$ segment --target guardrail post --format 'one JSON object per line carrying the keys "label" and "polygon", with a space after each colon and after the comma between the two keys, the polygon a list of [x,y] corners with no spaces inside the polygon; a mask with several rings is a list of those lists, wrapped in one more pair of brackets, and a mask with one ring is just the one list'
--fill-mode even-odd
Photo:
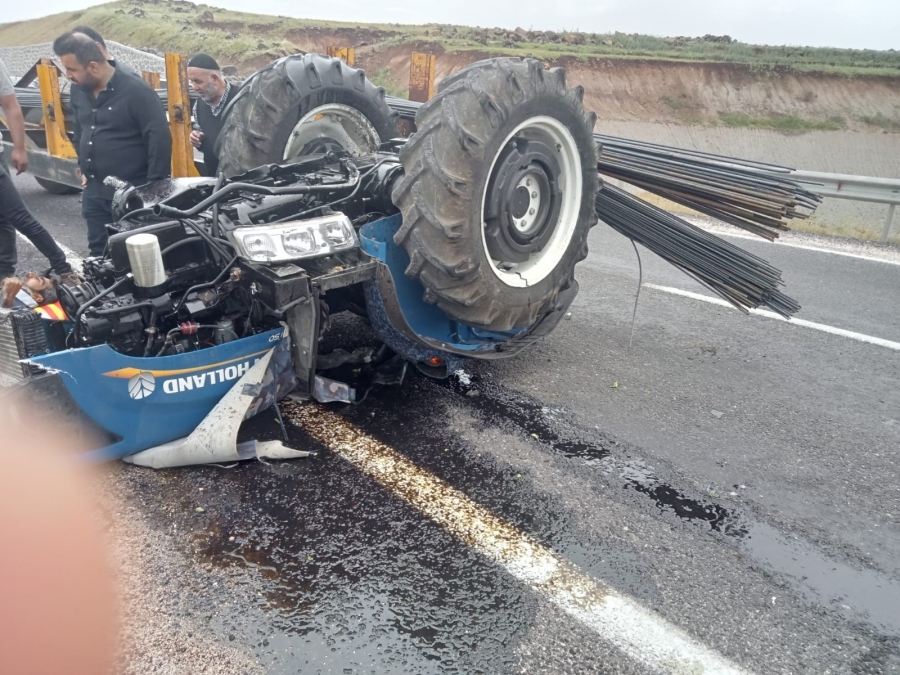
{"label": "guardrail post", "polygon": [[424,103],[431,99],[434,95],[434,87],[436,58],[434,54],[429,54],[413,52],[411,56],[409,83],[409,100]]}
{"label": "guardrail post", "polygon": [[180,54],[172,53],[167,53],[165,57],[166,65],[169,123],[172,140],[172,177],[187,177],[200,175],[193,160],[193,148],[190,144],[189,137],[192,129],[191,116],[191,107],[185,61]]}
{"label": "guardrail post", "polygon": [[149,84],[155,91],[161,88],[161,82],[160,73],[153,71],[148,71],[144,70],[141,74],[143,80]]}
{"label": "guardrail post", "polygon": [[77,154],[67,134],[64,111],[59,90],[59,70],[51,63],[41,63],[36,66],[39,82],[43,113],[43,119],[48,153],[55,157],[70,159],[76,158]]}
{"label": "guardrail post", "polygon": [[355,47],[346,47],[328,46],[326,52],[328,56],[338,58],[342,60],[350,66],[355,66]]}
{"label": "guardrail post", "polygon": [[881,238],[881,243],[887,243],[889,236],[895,208],[896,204],[890,204],[888,210]]}

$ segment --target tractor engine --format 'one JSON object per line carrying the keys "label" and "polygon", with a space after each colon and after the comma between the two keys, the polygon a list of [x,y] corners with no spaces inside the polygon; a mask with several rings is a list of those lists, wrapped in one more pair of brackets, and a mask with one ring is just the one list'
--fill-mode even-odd
{"label": "tractor engine", "polygon": [[84,283],[74,287],[59,286],[59,299],[75,327],[57,348],[82,347],[107,344],[120,353],[137,356],[162,356],[196,350],[249,336],[278,326],[285,313],[277,279],[305,274],[313,278],[333,268],[357,264],[357,227],[368,220],[396,212],[389,193],[401,171],[395,153],[383,153],[351,160],[332,152],[289,165],[260,167],[221,186],[211,179],[170,179],[139,188],[112,179],[117,191],[112,205],[118,222],[107,226],[110,236],[106,255],[84,261]]}

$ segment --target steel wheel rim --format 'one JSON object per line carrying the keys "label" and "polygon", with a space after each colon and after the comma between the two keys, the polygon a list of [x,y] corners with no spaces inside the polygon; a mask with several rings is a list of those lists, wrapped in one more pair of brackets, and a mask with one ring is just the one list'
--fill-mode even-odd
{"label": "steel wheel rim", "polygon": [[284,149],[282,160],[295,159],[311,153],[303,149],[317,144],[328,146],[327,141],[333,141],[336,145],[355,157],[376,152],[381,143],[378,133],[366,116],[354,108],[343,104],[326,104],[315,108],[302,117],[293,128]]}
{"label": "steel wheel rim", "polygon": [[[482,245],[491,270],[498,279],[507,286],[523,288],[537,284],[548,276],[564,256],[578,223],[583,185],[581,157],[574,137],[563,123],[549,116],[538,116],[527,119],[516,127],[504,140],[492,160],[481,201],[481,233]],[[554,148],[561,169],[558,182],[561,193],[560,211],[553,228],[553,232],[543,249],[530,255],[527,261],[516,263],[494,259],[489,252],[486,234],[485,209],[489,188],[497,162],[503,150],[515,138],[539,141]],[[525,217],[515,227],[526,234],[535,224]],[[547,197],[539,192],[537,197],[530,197],[529,211]]]}

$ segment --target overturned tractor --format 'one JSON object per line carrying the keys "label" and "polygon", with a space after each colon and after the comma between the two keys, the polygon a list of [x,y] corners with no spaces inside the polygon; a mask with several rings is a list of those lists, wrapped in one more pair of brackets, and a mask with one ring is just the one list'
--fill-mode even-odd
{"label": "overturned tractor", "polygon": [[[173,179],[144,186],[118,183],[107,253],[85,261],[83,285],[57,288],[65,320],[40,320],[38,331],[22,309],[6,328],[27,363],[30,390],[56,391],[56,400],[93,426],[99,438],[94,458],[122,458],[157,466],[238,459],[261,450],[238,447],[233,440],[240,420],[287,395],[353,401],[353,389],[326,376],[335,365],[355,360],[402,378],[408,363],[431,377],[446,377],[465,358],[494,359],[511,356],[552,331],[577,295],[576,264],[587,256],[587,238],[598,217],[666,258],[742,308],[765,304],[789,315],[798,307],[778,290],[780,274],[765,263],[599,180],[598,169],[764,235],[815,205],[816,200],[773,168],[607,139],[599,146],[594,135],[595,116],[583,110],[581,87],[567,87],[563,69],[545,69],[534,59],[495,59],[474,64],[445,79],[434,99],[414,111],[417,130],[409,139],[397,138],[397,107],[407,113],[410,104],[391,101],[358,70],[327,56],[306,55],[283,58],[249,77],[229,107],[217,147],[221,174],[215,179]],[[346,310],[367,316],[383,349],[319,354],[320,340],[331,316]]]}

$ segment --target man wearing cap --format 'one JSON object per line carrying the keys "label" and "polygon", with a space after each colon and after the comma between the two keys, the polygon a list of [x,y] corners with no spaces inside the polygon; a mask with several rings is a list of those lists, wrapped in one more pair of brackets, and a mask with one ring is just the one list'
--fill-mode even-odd
{"label": "man wearing cap", "polygon": [[218,158],[215,153],[215,142],[222,128],[224,119],[224,111],[238,90],[224,79],[218,64],[212,57],[206,54],[198,54],[190,59],[187,68],[188,78],[194,90],[199,96],[193,107],[194,129],[189,137],[193,147],[200,149],[204,158],[204,175],[215,176],[218,168]]}
{"label": "man wearing cap", "polygon": [[[23,201],[8,170],[3,145],[0,143],[0,280],[15,276],[17,262],[17,231],[23,234],[50,262],[52,271],[61,277],[65,283],[78,281],[64,253],[44,227],[36,220]],[[26,150],[26,137],[23,115],[15,94],[15,90],[4,64],[0,60],[0,104],[13,146],[8,161],[18,174],[25,172],[28,166],[28,156]]]}
{"label": "man wearing cap", "polygon": [[80,134],[77,147],[80,168],[85,179],[81,210],[88,227],[88,243],[92,257],[103,255],[107,241],[106,224],[112,222],[111,203],[114,189],[103,182],[107,177],[114,176],[137,186],[168,177],[171,172],[171,137],[164,108],[157,94],[141,79],[125,73],[108,61],[95,41],[85,34],[69,32],[56,39],[53,47],[64,67],[68,79],[86,92],[91,107],[75,110]]}

